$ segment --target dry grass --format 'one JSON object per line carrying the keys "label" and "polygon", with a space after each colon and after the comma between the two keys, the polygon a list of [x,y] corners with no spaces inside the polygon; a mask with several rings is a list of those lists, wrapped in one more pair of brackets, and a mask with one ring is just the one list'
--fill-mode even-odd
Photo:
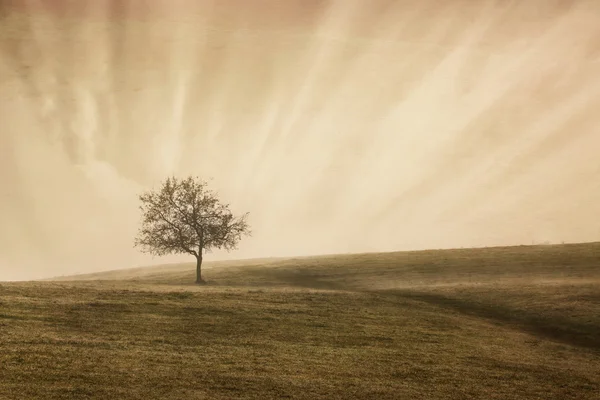
{"label": "dry grass", "polygon": [[179,265],[77,277],[78,281],[13,283],[0,285],[0,399],[145,399],[149,398],[214,399],[315,398],[432,399],[600,399],[600,244],[577,245],[523,247],[258,260],[206,265],[207,287],[193,286],[193,265]]}

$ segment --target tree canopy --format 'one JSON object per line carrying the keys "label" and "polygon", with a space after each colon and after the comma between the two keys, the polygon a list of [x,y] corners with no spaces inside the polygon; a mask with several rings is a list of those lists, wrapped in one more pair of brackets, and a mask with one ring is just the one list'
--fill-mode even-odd
{"label": "tree canopy", "polygon": [[191,176],[184,179],[169,177],[163,182],[158,190],[146,191],[139,196],[142,221],[134,244],[144,252],[159,256],[186,253],[197,257],[197,283],[203,283],[201,268],[203,253],[216,249],[224,249],[228,251],[235,249],[242,237],[251,234],[248,222],[248,212],[236,217],[231,212],[228,204],[222,203],[215,192],[209,189],[206,181]]}

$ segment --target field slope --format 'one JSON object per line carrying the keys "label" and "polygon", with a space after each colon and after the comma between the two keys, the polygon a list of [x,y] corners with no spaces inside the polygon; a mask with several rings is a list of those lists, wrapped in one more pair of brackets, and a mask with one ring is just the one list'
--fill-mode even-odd
{"label": "field slope", "polygon": [[205,270],[208,286],[194,286],[194,264],[170,265],[61,278],[52,281],[0,284],[0,399],[148,399],[263,399],[267,398],[328,399],[370,398],[384,399],[600,399],[600,243],[541,246],[528,246],[270,259],[207,263]]}

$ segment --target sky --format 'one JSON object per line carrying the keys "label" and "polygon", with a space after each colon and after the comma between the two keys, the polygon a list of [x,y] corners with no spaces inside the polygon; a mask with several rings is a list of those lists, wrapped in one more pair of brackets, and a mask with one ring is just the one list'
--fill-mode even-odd
{"label": "sky", "polygon": [[205,178],[235,213],[249,212],[253,236],[242,241],[237,252],[208,254],[205,260],[216,259],[587,241],[600,241],[600,7],[599,1],[343,0],[93,0],[0,0],[0,280],[30,279],[189,260],[185,257],[152,258],[132,248],[140,217],[138,195],[170,176]]}

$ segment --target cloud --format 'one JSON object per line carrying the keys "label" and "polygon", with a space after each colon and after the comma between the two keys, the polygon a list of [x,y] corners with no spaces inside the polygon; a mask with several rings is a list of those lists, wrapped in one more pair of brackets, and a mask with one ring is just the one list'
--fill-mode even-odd
{"label": "cloud", "polygon": [[250,2],[197,2],[157,3],[141,10],[134,2],[100,2],[88,10],[75,5],[24,9],[24,2],[4,3],[0,37],[0,107],[2,114],[0,177],[4,184],[0,205],[0,252],[6,260],[0,278],[50,275],[159,262],[141,256],[130,246],[138,224],[137,195],[171,174],[214,177],[213,186],[236,211],[250,211],[254,236],[243,243],[234,257],[529,243],[533,241],[596,241],[600,233],[588,217],[599,213],[600,187],[594,183],[600,168],[595,149],[600,147],[597,132],[600,83],[597,72],[600,58],[600,10],[595,2],[575,2],[571,7],[539,1],[525,3],[441,1],[409,3],[378,0],[371,3],[338,1],[321,2],[254,0]]}

